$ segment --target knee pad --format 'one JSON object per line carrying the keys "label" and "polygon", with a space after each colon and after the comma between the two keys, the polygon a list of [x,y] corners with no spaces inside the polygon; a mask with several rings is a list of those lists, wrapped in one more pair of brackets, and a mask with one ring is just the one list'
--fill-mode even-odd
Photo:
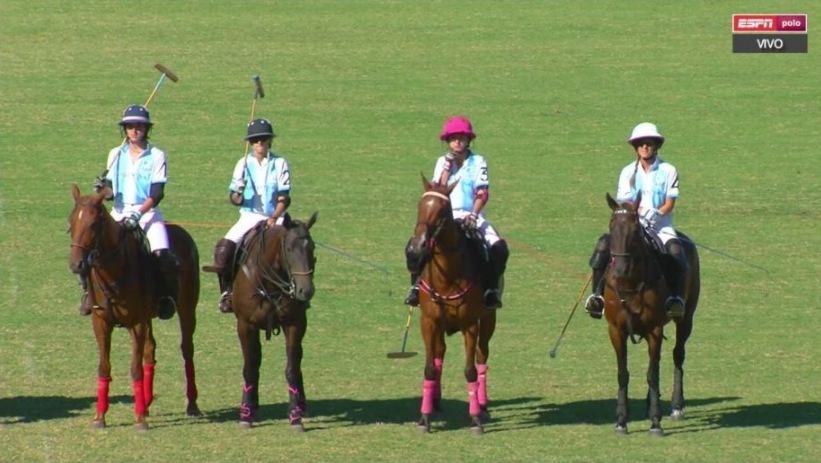
{"label": "knee pad", "polygon": [[595,249],[590,259],[589,264],[592,269],[601,270],[605,269],[610,259],[610,240],[611,238],[609,234],[604,234],[599,239]]}
{"label": "knee pad", "polygon": [[490,258],[493,263],[497,268],[500,274],[503,273],[506,267],[506,263],[509,257],[509,249],[505,240],[499,240],[491,246],[490,251]]}
{"label": "knee pad", "polygon": [[678,270],[683,271],[687,271],[689,268],[689,264],[686,258],[683,247],[678,239],[671,239],[665,244],[665,248],[668,254],[674,262]]}
{"label": "knee pad", "polygon": [[405,249],[406,263],[407,268],[409,272],[415,274],[419,273],[419,256],[411,251],[411,239],[409,239]]}

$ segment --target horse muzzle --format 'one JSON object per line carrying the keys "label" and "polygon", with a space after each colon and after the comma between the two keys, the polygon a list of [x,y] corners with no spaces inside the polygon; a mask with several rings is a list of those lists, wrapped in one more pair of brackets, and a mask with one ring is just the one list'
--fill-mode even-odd
{"label": "horse muzzle", "polygon": [[291,289],[292,297],[299,301],[306,302],[311,300],[315,292],[315,288],[312,279],[308,274],[304,276],[294,276],[291,283]]}
{"label": "horse muzzle", "polygon": [[611,267],[612,275],[616,278],[620,279],[629,276],[631,270],[632,264],[632,258],[629,256],[612,256]]}
{"label": "horse muzzle", "polygon": [[82,250],[73,248],[69,260],[69,267],[72,273],[77,274],[86,274],[90,268],[88,258]]}

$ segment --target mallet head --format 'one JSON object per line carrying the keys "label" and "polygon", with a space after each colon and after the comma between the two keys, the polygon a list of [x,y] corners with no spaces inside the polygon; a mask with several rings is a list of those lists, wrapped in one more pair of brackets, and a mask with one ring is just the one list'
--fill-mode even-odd
{"label": "mallet head", "polygon": [[179,81],[179,78],[165,66],[159,63],[157,63],[156,65],[155,63],[155,68],[163,74],[164,74],[171,80],[175,83]]}
{"label": "mallet head", "polygon": [[256,96],[261,97],[259,98],[264,98],[265,95],[264,90],[261,83],[259,75],[254,75],[253,78],[256,88]]}

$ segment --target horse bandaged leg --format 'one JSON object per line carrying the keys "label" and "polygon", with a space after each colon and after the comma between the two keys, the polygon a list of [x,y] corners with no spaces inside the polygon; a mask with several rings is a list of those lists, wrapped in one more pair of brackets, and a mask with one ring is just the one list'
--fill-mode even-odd
{"label": "horse bandaged leg", "polygon": [[481,408],[479,404],[478,395],[479,382],[470,382],[466,385],[468,386],[469,410],[469,416],[474,417],[479,416],[481,412]]}
{"label": "horse bandaged leg", "polygon": [[487,393],[487,376],[488,366],[485,364],[477,364],[478,380],[478,402],[481,408],[486,409],[488,404]]}
{"label": "horse bandaged leg", "polygon": [[423,397],[421,409],[421,413],[424,415],[430,415],[434,411],[435,384],[436,384],[435,380],[424,380],[423,387]]}
{"label": "horse bandaged leg", "polygon": [[143,388],[144,400],[146,409],[148,409],[153,401],[153,382],[154,378],[155,364],[143,364],[143,371],[144,375],[143,380]]}
{"label": "horse bandaged leg", "polygon": [[441,387],[441,381],[443,369],[443,359],[435,358],[434,361],[434,366],[436,371],[434,396],[435,406],[436,407],[440,401],[442,396]]}

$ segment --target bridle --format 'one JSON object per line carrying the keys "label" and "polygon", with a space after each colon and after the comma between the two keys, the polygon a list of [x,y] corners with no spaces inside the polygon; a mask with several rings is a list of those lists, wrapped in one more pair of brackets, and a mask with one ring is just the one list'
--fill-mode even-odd
{"label": "bridle", "polygon": [[[427,243],[431,253],[434,253],[434,249],[436,244],[436,239],[452,214],[449,214],[448,207],[442,207],[439,212],[437,219],[438,219],[435,227],[433,233],[429,234],[428,241]],[[446,195],[442,193],[434,191],[427,191],[422,196],[422,198],[429,197],[435,197],[445,201],[446,205],[450,205],[450,198]],[[417,222],[416,226],[424,225],[430,231],[431,225],[425,222]],[[453,252],[444,249],[440,245],[440,252],[442,253]]]}
{"label": "bridle", "polygon": [[[460,299],[472,289],[475,284],[475,280],[470,280],[466,287],[460,288],[452,282],[447,283],[451,286],[456,286],[457,290],[454,294],[444,295],[436,291],[431,284],[433,280],[433,267],[436,266],[440,272],[444,272],[436,259],[432,259],[428,267],[429,271],[428,281],[422,278],[423,272],[420,272],[417,280],[420,288],[427,293],[435,300],[439,302],[445,302]],[[455,249],[446,249],[435,240],[444,227],[452,218],[452,213],[449,207],[442,207],[437,217],[437,223],[432,234],[428,236],[428,246],[431,256],[436,254],[436,248],[439,248],[438,254],[455,254],[463,252],[466,244],[461,238]],[[424,198],[429,196],[438,198],[444,200],[446,206],[450,206],[450,198],[445,194],[435,191],[427,191],[421,196]],[[431,225],[424,222],[417,222],[416,226],[423,225],[430,229]],[[424,256],[420,256],[420,261],[424,260]]]}
{"label": "bridle", "polygon": [[[616,258],[628,259],[628,274],[632,274],[637,258],[639,258],[646,262],[648,255],[643,238],[641,235],[642,231],[639,224],[638,234],[639,232],[638,243],[638,249],[640,256],[637,256],[637,252],[616,252],[610,251],[611,259],[611,268],[615,267]],[[625,308],[629,308],[627,300],[622,294],[643,294],[645,287],[645,283],[649,266],[644,264],[644,269],[645,277],[640,279],[640,284],[636,287],[626,287],[622,285],[612,285],[608,282],[606,283],[616,294],[622,304]],[[621,214],[629,214],[633,212],[627,209],[618,209],[613,212],[614,216]]]}
{"label": "bridle", "polygon": [[[89,246],[83,245],[76,242],[73,236],[70,247],[82,249],[85,254],[83,259],[88,266],[89,271],[93,268],[97,268],[103,265],[111,259],[111,257],[116,257],[124,249],[125,241],[124,236],[121,236],[116,247],[109,253],[101,257],[99,248],[103,230],[104,219],[103,215],[104,211],[100,204],[89,204],[87,201],[77,204],[84,208],[93,208],[97,210],[98,216],[93,225],[95,229],[95,238],[93,244]],[[69,228],[69,234],[73,230],[74,224],[72,223]],[[125,230],[123,227],[121,235],[125,235]]]}
{"label": "bridle", "polygon": [[[264,298],[272,302],[278,309],[282,304],[282,300],[285,296],[295,300],[296,294],[296,281],[295,276],[308,276],[314,273],[314,265],[315,260],[309,264],[310,268],[306,271],[293,271],[287,257],[288,253],[286,246],[286,236],[281,237],[280,250],[277,260],[269,265],[265,265],[264,258],[264,251],[266,247],[265,235],[266,229],[260,233],[260,250],[257,254],[256,258],[257,260],[256,265],[257,293]],[[274,263],[286,271],[287,279],[280,274],[274,267]],[[267,282],[279,291],[269,291],[266,287]],[[279,293],[279,297],[275,297],[274,293]],[[285,235],[290,231],[286,230]]]}

